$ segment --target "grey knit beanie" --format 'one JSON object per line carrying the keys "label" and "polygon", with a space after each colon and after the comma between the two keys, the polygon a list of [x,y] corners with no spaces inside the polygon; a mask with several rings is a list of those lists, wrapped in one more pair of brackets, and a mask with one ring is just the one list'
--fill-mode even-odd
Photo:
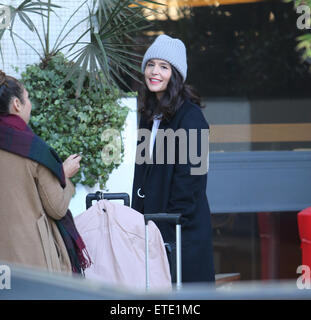
{"label": "grey knit beanie", "polygon": [[159,59],[164,60],[168,62],[172,65],[179,71],[182,76],[184,83],[187,75],[187,64],[186,49],[184,44],[181,40],[170,37],[166,35],[159,35],[147,50],[143,58],[141,69],[144,74],[146,63],[151,59]]}

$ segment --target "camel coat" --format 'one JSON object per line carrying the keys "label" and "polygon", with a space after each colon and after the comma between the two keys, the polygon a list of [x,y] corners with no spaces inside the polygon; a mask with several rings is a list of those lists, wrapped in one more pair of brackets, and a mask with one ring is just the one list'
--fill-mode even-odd
{"label": "camel coat", "polygon": [[0,151],[0,261],[5,262],[24,265],[47,270],[51,272],[62,272],[71,274],[71,263],[61,236],[53,219],[60,219],[65,215],[69,205],[70,200],[74,192],[74,187],[68,178],[66,181],[66,189],[62,188],[57,178],[45,167],[29,159],[1,150]]}

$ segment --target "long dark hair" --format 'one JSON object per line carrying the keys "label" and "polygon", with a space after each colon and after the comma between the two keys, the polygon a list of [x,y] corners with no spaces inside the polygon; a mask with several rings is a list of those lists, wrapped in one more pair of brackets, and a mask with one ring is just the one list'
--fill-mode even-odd
{"label": "long dark hair", "polygon": [[0,70],[0,114],[4,114],[9,113],[9,109],[11,101],[14,97],[18,98],[24,105],[25,102],[23,96],[24,87],[23,86],[18,80],[13,77],[9,76],[7,76],[4,72]]}
{"label": "long dark hair", "polygon": [[184,84],[181,74],[177,71],[175,67],[171,65],[172,70],[172,74],[166,90],[160,100],[157,100],[155,93],[150,91],[144,81],[140,89],[138,99],[138,111],[148,122],[152,122],[155,115],[163,114],[162,120],[167,121],[167,122],[171,120],[186,98],[188,99],[202,108],[205,108],[201,104],[201,99],[191,86]]}

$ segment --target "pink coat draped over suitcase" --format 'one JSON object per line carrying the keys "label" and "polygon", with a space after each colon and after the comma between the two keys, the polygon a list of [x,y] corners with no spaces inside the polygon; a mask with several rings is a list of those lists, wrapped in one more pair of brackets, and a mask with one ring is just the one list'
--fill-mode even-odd
{"label": "pink coat draped over suitcase", "polygon": [[[130,207],[106,200],[100,200],[87,210],[75,217],[75,224],[86,245],[92,261],[91,267],[85,270],[85,278],[95,280],[111,285],[122,286],[126,288],[137,289],[145,289],[146,283],[145,246],[145,227],[143,215]],[[148,226],[149,230],[149,259],[150,289],[164,290],[171,289],[171,278],[168,261],[163,240],[160,231],[154,223],[150,221]]]}

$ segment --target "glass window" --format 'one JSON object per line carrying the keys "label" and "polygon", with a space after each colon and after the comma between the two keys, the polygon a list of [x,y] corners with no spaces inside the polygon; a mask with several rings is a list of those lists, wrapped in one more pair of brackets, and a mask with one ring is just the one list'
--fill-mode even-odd
{"label": "glass window", "polygon": [[164,33],[182,39],[187,46],[188,66],[187,83],[191,84],[201,96],[206,107],[204,113],[211,127],[210,152],[250,151],[311,150],[311,95],[310,84],[311,76],[309,63],[301,61],[302,52],[296,50],[297,42],[296,38],[304,32],[296,27],[298,17],[292,4],[281,1],[199,0],[163,0],[164,6],[155,6],[160,13],[151,15],[152,25],[138,40],[142,45],[141,54],[158,34]]}
{"label": "glass window", "polygon": [[301,255],[300,242],[297,225],[297,212],[275,212],[273,213],[263,212],[261,213],[240,213],[218,214],[212,215],[214,254],[215,268],[216,274],[231,273],[239,273],[241,281],[260,280],[285,279],[297,279],[296,269],[301,264]]}
{"label": "glass window", "polygon": [[275,151],[290,150],[294,151],[305,150],[311,150],[311,99],[296,99],[292,100],[282,99],[270,99],[252,100],[232,98],[230,99],[225,98],[221,99],[204,99],[206,107],[204,113],[211,127],[210,144],[210,150],[218,152],[223,151],[227,152],[234,151]]}

